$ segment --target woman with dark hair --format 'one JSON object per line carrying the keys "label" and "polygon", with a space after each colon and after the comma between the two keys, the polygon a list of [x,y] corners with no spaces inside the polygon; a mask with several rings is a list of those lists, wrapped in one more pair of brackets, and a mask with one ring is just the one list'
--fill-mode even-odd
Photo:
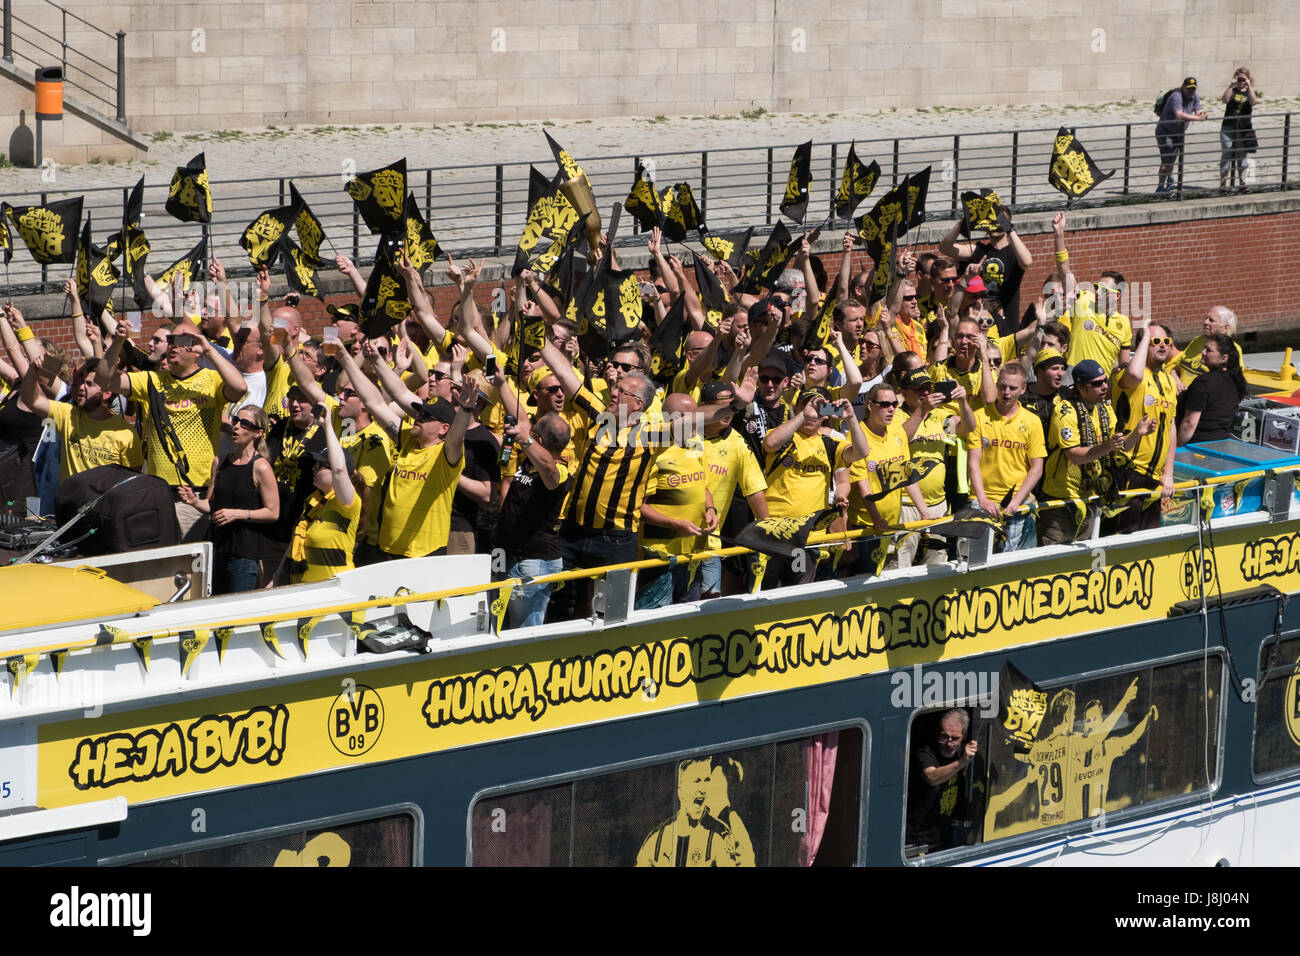
{"label": "woman with dark hair", "polygon": [[1209,370],[1195,379],[1179,398],[1178,425],[1178,445],[1219,440],[1231,437],[1231,428],[1237,406],[1246,397],[1247,389],[1237,349],[1230,336],[1216,333],[1206,336],[1202,359]]}

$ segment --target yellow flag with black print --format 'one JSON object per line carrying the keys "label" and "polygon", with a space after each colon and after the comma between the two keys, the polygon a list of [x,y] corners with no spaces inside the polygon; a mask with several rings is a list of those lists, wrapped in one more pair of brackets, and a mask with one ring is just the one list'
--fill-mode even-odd
{"label": "yellow flag with black print", "polygon": [[28,674],[35,670],[39,663],[39,653],[33,653],[25,655],[11,657],[7,659],[6,668],[13,679],[13,690],[17,691]]}
{"label": "yellow flag with black print", "polygon": [[518,277],[526,268],[543,275],[549,273],[571,240],[579,220],[578,213],[558,188],[558,183],[548,179],[534,167],[530,167],[529,210],[525,227],[519,241],[511,275]]}
{"label": "yellow flag with black print", "polygon": [[177,167],[172,179],[165,208],[170,215],[182,222],[210,223],[212,211],[212,200],[206,167],[205,154],[201,152],[185,166]]}
{"label": "yellow flag with black print", "polygon": [[296,637],[304,662],[308,656],[308,649],[310,638],[316,627],[323,619],[323,615],[318,615],[308,618],[299,619],[296,623]]}
{"label": "yellow flag with black print", "polygon": [[282,659],[286,659],[280,647],[276,630],[275,622],[263,622],[259,627],[263,641],[276,657]]}
{"label": "yellow flag with black print", "polygon": [[153,640],[152,636],[135,639],[132,643],[146,672],[149,671],[151,663],[151,653]]}
{"label": "yellow flag with black print", "polygon": [[869,166],[861,162],[855,151],[855,144],[851,143],[850,148],[841,177],[841,182],[835,198],[835,213],[842,218],[850,218],[858,206],[873,192],[880,175],[880,165],[874,159]]}
{"label": "yellow flag with black print", "polygon": [[405,157],[385,167],[358,174],[346,184],[346,190],[355,203],[358,211],[372,234],[385,234],[401,229],[403,209],[407,192],[407,174]]}
{"label": "yellow flag with black print", "polygon": [[494,596],[490,605],[490,609],[497,634],[502,630],[509,601],[514,585],[506,584],[494,591]]}
{"label": "yellow flag with black print", "polygon": [[211,634],[210,629],[182,630],[179,635],[179,650],[182,676],[186,675],[188,671],[209,641]]}
{"label": "yellow flag with black print", "polygon": [[302,295],[318,297],[318,263],[287,234],[281,238],[280,248],[282,264],[288,286],[294,291]]}
{"label": "yellow flag with black print", "polygon": [[809,200],[809,191],[811,183],[811,161],[812,141],[810,140],[797,147],[791,162],[784,193],[779,209],[796,223],[803,224]]}
{"label": "yellow flag with black print", "polygon": [[43,264],[70,264],[74,262],[82,215],[83,196],[41,205],[9,206],[8,210],[11,222],[36,262]]}
{"label": "yellow flag with black print", "polygon": [[1101,182],[1115,174],[1115,169],[1103,174],[1077,138],[1074,130],[1060,127],[1055,139],[1049,171],[1049,183],[1070,198],[1079,198],[1085,195]]}

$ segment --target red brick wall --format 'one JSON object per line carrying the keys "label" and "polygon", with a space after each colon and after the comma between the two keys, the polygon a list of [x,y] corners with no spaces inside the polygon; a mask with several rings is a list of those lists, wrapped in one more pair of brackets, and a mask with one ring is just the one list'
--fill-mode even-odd
{"label": "red brick wall", "polygon": [[[1238,217],[1072,231],[1067,233],[1067,245],[1077,279],[1096,281],[1103,269],[1118,269],[1130,283],[1150,283],[1150,314],[1154,320],[1172,325],[1174,336],[1181,343],[1199,333],[1202,316],[1209,305],[1226,304],[1238,314],[1239,336],[1257,336],[1260,342],[1300,346],[1294,278],[1289,274],[1300,256],[1300,210]],[[1022,302],[1053,269],[1051,233],[1025,235],[1024,239],[1035,260],[1022,285]],[[39,332],[68,347],[73,347],[67,320],[39,320],[32,323]],[[327,318],[323,302],[306,298],[301,307],[311,332],[318,335]],[[436,290],[435,307],[445,317],[455,300],[455,289],[443,285]],[[819,254],[833,275],[840,261],[835,241]],[[476,300],[486,308],[497,283],[485,282],[476,289]],[[356,301],[356,295],[327,295],[329,304]],[[146,315],[145,335],[156,327],[157,321]],[[860,267],[868,261],[859,252],[854,265]],[[917,251],[935,248],[922,244]]]}

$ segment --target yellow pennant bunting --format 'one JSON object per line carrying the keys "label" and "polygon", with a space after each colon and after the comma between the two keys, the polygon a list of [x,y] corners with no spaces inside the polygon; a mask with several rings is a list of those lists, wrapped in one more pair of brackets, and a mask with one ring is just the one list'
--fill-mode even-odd
{"label": "yellow pennant bunting", "polygon": [[264,622],[260,627],[262,638],[267,647],[278,657],[282,659],[286,659],[280,647],[274,622]]}
{"label": "yellow pennant bunting", "polygon": [[217,642],[219,664],[223,661],[225,652],[229,641],[233,635],[233,628],[227,627],[213,629],[212,633]]}
{"label": "yellow pennant bunting", "polygon": [[186,675],[189,669],[209,641],[211,633],[210,629],[197,629],[193,630],[182,631],[179,636],[179,645],[182,670],[182,676]]}
{"label": "yellow pennant bunting", "polygon": [[126,639],[126,633],[123,629],[109,625],[101,623],[96,640],[96,645],[105,645],[119,643]]}
{"label": "yellow pennant bunting", "polygon": [[502,629],[509,600],[514,586],[507,584],[497,590],[496,597],[492,600],[490,608],[492,613],[496,632],[499,633]]}
{"label": "yellow pennant bunting", "polygon": [[20,656],[11,657],[7,659],[6,668],[14,680],[13,689],[17,691],[25,677],[39,665],[39,653]]}
{"label": "yellow pennant bunting", "polygon": [[68,654],[67,650],[51,652],[50,658],[53,669],[56,676],[61,676],[66,660]]}
{"label": "yellow pennant bunting", "polygon": [[149,670],[151,662],[152,637],[145,637],[134,640],[133,645],[147,674]]}

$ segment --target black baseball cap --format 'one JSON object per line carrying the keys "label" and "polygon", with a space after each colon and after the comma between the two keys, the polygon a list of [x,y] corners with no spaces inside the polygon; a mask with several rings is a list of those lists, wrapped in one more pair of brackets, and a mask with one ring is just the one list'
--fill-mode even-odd
{"label": "black baseball cap", "polygon": [[360,323],[360,308],[359,304],[352,303],[339,306],[329,304],[326,308],[327,313],[331,316],[332,321],[345,320]]}
{"label": "black baseball cap", "polygon": [[734,383],[718,380],[714,380],[705,384],[701,389],[701,404],[709,404],[721,401],[724,394],[731,394],[734,398],[735,388]]}
{"label": "black baseball cap", "polygon": [[414,403],[412,409],[412,417],[417,421],[439,421],[450,425],[455,420],[456,410],[452,403],[440,397],[436,397],[426,401]]}
{"label": "black baseball cap", "polygon": [[[323,432],[318,429],[304,445],[304,453],[317,463],[329,464],[328,446]],[[345,469],[349,474],[355,470],[355,463],[349,451],[344,448],[343,453]]]}

